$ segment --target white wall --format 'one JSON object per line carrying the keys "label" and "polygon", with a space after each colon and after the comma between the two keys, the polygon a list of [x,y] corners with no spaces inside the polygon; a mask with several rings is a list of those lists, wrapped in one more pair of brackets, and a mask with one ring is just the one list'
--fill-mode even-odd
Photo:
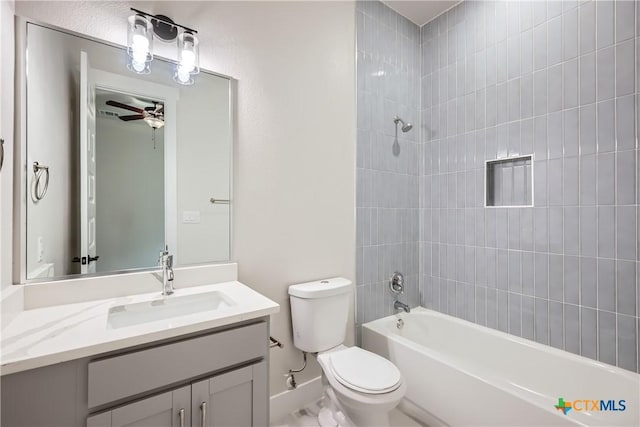
{"label": "white wall", "polygon": [[164,156],[163,129],[156,131],[155,150],[152,140],[152,129],[144,122],[124,122],[118,119],[108,118],[98,115],[96,122],[96,253],[100,258],[95,271],[100,272],[155,266],[158,262],[158,255],[164,245]]}
{"label": "white wall", "polygon": [[14,9],[14,1],[1,0],[0,5],[0,58],[3,58],[0,62],[0,138],[4,138],[5,159],[3,168],[0,175],[0,290],[3,290],[10,285],[12,270],[11,264],[12,256],[12,189],[13,181],[12,177],[13,169],[12,165],[13,141],[13,103],[14,95],[13,80],[14,37],[13,33],[14,23],[13,19]]}
{"label": "white wall", "polygon": [[[272,318],[272,335],[284,341],[285,349],[271,350],[271,393],[275,394],[285,389],[283,373],[301,363],[301,356],[292,346],[287,286],[294,283],[331,276],[343,276],[355,281],[355,33],[354,3],[348,2],[160,2],[131,3],[109,2],[19,2],[16,13],[122,44],[126,42],[125,20],[131,6],[171,16],[175,21],[198,28],[201,44],[201,66],[238,78],[234,181],[235,204],[233,210],[234,258],[239,264],[239,280],[281,304],[281,313]],[[301,382],[319,375],[319,367],[314,363],[298,378]],[[349,341],[353,339],[350,324]]]}

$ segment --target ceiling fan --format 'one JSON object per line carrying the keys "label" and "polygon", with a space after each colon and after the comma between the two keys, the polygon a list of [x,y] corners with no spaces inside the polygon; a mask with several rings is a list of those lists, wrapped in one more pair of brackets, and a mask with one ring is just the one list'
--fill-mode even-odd
{"label": "ceiling fan", "polygon": [[137,113],[137,114],[122,116],[118,116],[119,119],[124,121],[143,120],[153,129],[158,129],[164,127],[164,105],[153,100],[153,106],[148,106],[143,109],[111,100],[110,100],[105,103],[107,105],[132,111]]}

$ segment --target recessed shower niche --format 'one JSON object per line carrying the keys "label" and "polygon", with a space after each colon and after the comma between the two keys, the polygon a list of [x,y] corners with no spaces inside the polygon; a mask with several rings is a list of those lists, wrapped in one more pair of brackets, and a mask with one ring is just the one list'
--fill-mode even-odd
{"label": "recessed shower niche", "polygon": [[533,164],[531,155],[527,155],[513,158],[486,161],[485,197],[486,207],[497,206],[507,207],[512,206],[533,206]]}

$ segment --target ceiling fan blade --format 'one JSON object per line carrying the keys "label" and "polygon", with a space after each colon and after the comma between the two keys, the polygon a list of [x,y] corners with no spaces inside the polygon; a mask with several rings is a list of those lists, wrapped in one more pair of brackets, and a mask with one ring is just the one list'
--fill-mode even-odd
{"label": "ceiling fan blade", "polygon": [[116,101],[110,100],[106,102],[106,105],[108,105],[120,108],[125,109],[139,113],[142,113],[143,111],[142,109],[124,104]]}
{"label": "ceiling fan blade", "polygon": [[137,115],[119,116],[118,117],[119,119],[125,121],[129,121],[143,119],[145,116],[141,114]]}

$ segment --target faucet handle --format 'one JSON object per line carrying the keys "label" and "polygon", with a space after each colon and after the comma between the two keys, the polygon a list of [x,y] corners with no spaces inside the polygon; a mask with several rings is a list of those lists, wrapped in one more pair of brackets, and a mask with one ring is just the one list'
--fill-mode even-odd
{"label": "faucet handle", "polygon": [[395,271],[389,282],[389,287],[393,294],[402,294],[404,291],[404,279],[403,274],[397,271]]}
{"label": "faucet handle", "polygon": [[164,246],[166,247],[160,251],[159,254],[158,263],[162,265],[165,260],[165,257],[169,255],[168,246]]}

